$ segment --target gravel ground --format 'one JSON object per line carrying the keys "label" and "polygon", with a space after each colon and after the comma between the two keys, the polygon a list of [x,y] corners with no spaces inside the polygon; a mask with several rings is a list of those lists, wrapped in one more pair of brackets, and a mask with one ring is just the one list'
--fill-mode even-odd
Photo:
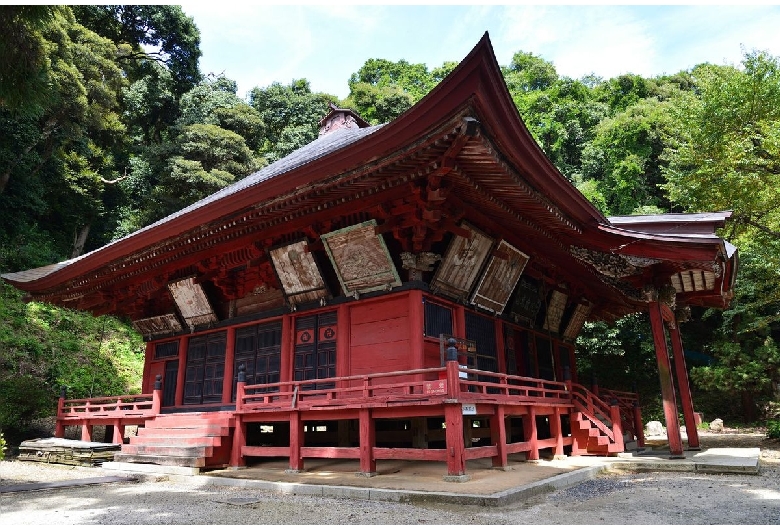
{"label": "gravel ground", "polygon": [[[297,524],[309,525],[340,524],[709,524],[780,524],[780,444],[766,441],[759,435],[711,435],[702,437],[702,447],[753,447],[762,445],[760,475],[710,475],[687,473],[609,473],[571,487],[500,508],[485,508],[473,506],[427,504],[403,504],[276,494],[231,487],[197,486],[154,479],[130,484],[124,483],[31,492],[0,494],[0,525],[45,524]],[[103,470],[7,461],[0,463],[0,483],[58,481],[106,474]]]}

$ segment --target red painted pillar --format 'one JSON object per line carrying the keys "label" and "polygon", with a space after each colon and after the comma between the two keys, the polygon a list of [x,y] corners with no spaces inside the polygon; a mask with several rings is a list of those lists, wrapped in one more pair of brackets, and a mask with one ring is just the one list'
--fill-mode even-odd
{"label": "red painted pillar", "polygon": [[505,374],[507,373],[507,359],[505,342],[504,327],[503,323],[500,321],[495,321],[494,325],[495,329],[496,345],[496,350],[498,363],[498,372]]}
{"label": "red painted pillar", "polygon": [[371,409],[365,408],[359,410],[360,462],[361,473],[365,476],[372,476],[376,475],[376,463],[373,450],[376,444],[375,423],[371,413]]}
{"label": "red painted pillar", "polygon": [[497,456],[492,457],[492,467],[504,468],[508,466],[507,443],[505,413],[505,409],[504,405],[497,405],[495,413],[490,419],[491,437],[491,442],[495,444],[498,452]]}
{"label": "red painted pillar", "polygon": [[81,441],[90,442],[92,441],[92,435],[93,427],[87,423],[86,419],[81,426]]}
{"label": "red painted pillar", "polygon": [[159,415],[161,410],[162,394],[162,376],[158,374],[156,377],[154,384],[154,388],[152,392],[152,406],[151,413],[155,415]]}
{"label": "red painted pillar", "polygon": [[230,327],[227,329],[226,344],[225,367],[224,371],[222,395],[222,404],[228,404],[232,402],[232,395],[234,371],[235,347],[236,327]]}
{"label": "red painted pillar", "polygon": [[[282,336],[281,351],[280,374],[280,381],[284,382],[293,380],[294,348],[295,337],[294,324],[294,320],[292,315],[285,315],[282,319]],[[279,392],[292,392],[292,385],[282,385]],[[340,344],[337,337],[337,347]],[[341,324],[337,329],[341,330]],[[337,352],[337,363],[339,357]]]}
{"label": "red painted pillar", "polygon": [[662,315],[659,301],[649,303],[649,311],[652,330],[654,340],[662,394],[664,413],[671,456],[683,457],[683,450],[674,388]]}
{"label": "red painted pillar", "polygon": [[463,415],[461,403],[445,403],[446,441],[448,477],[465,477],[465,451],[463,427]]}
{"label": "red painted pillar", "polygon": [[638,402],[635,402],[633,406],[634,422],[635,430],[637,441],[637,447],[640,448],[645,447],[644,432],[644,425],[643,427],[641,408]]}
{"label": "red painted pillar", "polygon": [[[411,369],[425,368],[424,349],[424,317],[423,298],[422,291],[416,290],[412,290],[409,296],[409,317],[411,337],[410,351],[411,361]],[[424,376],[421,374],[415,377],[416,380],[423,380]]]}
{"label": "red painted pillar", "polygon": [[116,419],[113,424],[113,434],[112,443],[121,445],[123,443],[124,433],[124,427],[119,419]]}
{"label": "red painted pillar", "polygon": [[620,408],[616,400],[610,407],[610,417],[612,425],[613,434],[616,446],[614,452],[623,452],[625,447],[624,444],[622,422]]}
{"label": "red painted pillar", "polygon": [[179,360],[176,386],[175,401],[174,400],[175,406],[182,406],[184,399],[185,381],[187,354],[189,340],[189,336],[185,336],[180,339],[178,355],[178,360]]}
{"label": "red painted pillar", "polygon": [[245,393],[244,389],[245,385],[245,372],[239,369],[236,390],[236,414],[234,416],[234,429],[230,459],[230,466],[234,468],[240,468],[245,466],[245,459],[242,454],[243,447],[246,445],[246,432],[243,420],[243,416],[240,413],[243,406],[243,400]]}
{"label": "red painted pillar", "polygon": [[684,357],[684,352],[681,337],[679,330],[679,322],[673,327],[670,326],[670,335],[674,357],[675,371],[681,399],[688,440],[688,446],[689,450],[699,450],[700,447],[690,388],[687,370]]}
{"label": "red painted pillar", "polygon": [[536,417],[535,408],[532,406],[528,406],[528,413],[522,417],[523,423],[523,431],[527,441],[529,442],[530,446],[528,458],[530,460],[539,460],[538,436],[537,435]]}
{"label": "red painted pillar", "polygon": [[561,409],[558,407],[554,407],[554,412],[550,426],[551,434],[556,440],[556,445],[554,451],[554,456],[559,457],[565,457],[563,441],[563,432],[561,418]]}
{"label": "red painted pillar", "polygon": [[289,472],[297,473],[303,471],[303,459],[301,455],[301,449],[304,443],[304,427],[300,412],[296,410],[290,413],[290,447]]}
{"label": "red painted pillar", "polygon": [[[345,376],[350,374],[350,343],[351,325],[350,321],[351,309],[351,304],[341,304],[337,309],[336,361],[336,377]],[[350,385],[350,381],[338,381],[335,385],[339,388]]]}
{"label": "red painted pillar", "polygon": [[154,345],[150,342],[146,342],[145,346],[144,365],[142,379],[142,393],[148,393],[153,385],[153,380],[151,376],[150,369],[154,354]]}

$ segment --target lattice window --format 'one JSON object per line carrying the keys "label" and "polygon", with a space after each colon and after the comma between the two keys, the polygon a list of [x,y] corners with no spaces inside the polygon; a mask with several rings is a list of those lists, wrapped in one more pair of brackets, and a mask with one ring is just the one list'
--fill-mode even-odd
{"label": "lattice window", "polygon": [[173,358],[178,356],[179,341],[170,341],[172,342],[159,343],[155,345],[155,354],[154,356],[155,360]]}
{"label": "lattice window", "polygon": [[453,335],[453,322],[452,311],[449,307],[433,302],[428,299],[424,299],[424,334],[428,337],[438,338],[442,335]]}

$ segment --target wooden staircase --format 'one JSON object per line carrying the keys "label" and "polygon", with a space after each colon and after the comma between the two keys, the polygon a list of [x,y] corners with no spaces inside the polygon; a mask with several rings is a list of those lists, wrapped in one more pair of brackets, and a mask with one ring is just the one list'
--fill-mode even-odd
{"label": "wooden staircase", "polygon": [[581,412],[577,412],[574,416],[574,420],[572,424],[572,436],[577,440],[578,454],[599,455],[606,456],[612,454],[623,452],[625,444],[624,440],[616,441],[612,441],[609,435],[599,428]]}
{"label": "wooden staircase", "polygon": [[139,427],[137,436],[131,437],[128,444],[122,445],[121,451],[114,456],[114,461],[119,462],[141,463],[198,468],[212,468],[225,466],[229,462],[230,450],[231,413],[185,413],[160,415],[146,422],[143,427]]}
{"label": "wooden staircase", "polygon": [[575,411],[571,425],[571,433],[574,440],[572,448],[572,454],[583,455],[599,455],[603,456],[612,455],[625,451],[626,445],[626,439],[623,434],[619,409],[608,405],[597,396],[584,387],[574,384],[572,390],[572,394]]}

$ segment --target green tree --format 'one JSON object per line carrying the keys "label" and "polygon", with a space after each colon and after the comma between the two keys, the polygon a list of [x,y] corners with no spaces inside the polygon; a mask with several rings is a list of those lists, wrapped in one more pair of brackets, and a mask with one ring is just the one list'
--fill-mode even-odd
{"label": "green tree", "polygon": [[36,115],[46,101],[49,66],[45,41],[41,31],[51,22],[58,8],[54,6],[31,5],[27,6],[7,6],[0,6],[0,107],[16,112]]}
{"label": "green tree", "polygon": [[764,52],[753,51],[744,55],[741,67],[701,65],[691,71],[695,89],[672,99],[671,115],[674,125],[663,155],[668,164],[664,171],[667,183],[663,186],[672,202],[687,211],[733,210],[733,217],[725,236],[740,249],[741,264],[731,308],[720,315],[710,315],[712,334],[707,341],[718,364],[696,371],[698,384],[710,388],[717,387],[724,396],[740,395],[745,417],[754,418],[757,412],[756,402],[773,396],[777,401],[778,369],[776,344],[780,336],[780,120],[780,60]]}
{"label": "green tree", "polygon": [[660,186],[663,182],[661,155],[665,146],[664,139],[669,126],[666,105],[653,98],[646,98],[610,118],[605,118],[595,126],[593,139],[584,146],[582,156],[582,173],[584,181],[594,181],[606,204],[604,213],[611,215],[627,215],[636,213],[642,208],[653,207],[660,211],[669,211],[670,205]]}
{"label": "green tree", "polygon": [[259,114],[261,120],[265,127],[265,140],[259,153],[270,162],[276,161],[317,138],[318,134],[318,122],[328,113],[328,104],[339,100],[334,96],[323,93],[313,93],[307,80],[299,79],[286,86],[279,83],[274,83],[264,88],[255,87],[250,93],[250,104]]}
{"label": "green tree", "polygon": [[201,55],[200,46],[200,34],[192,18],[185,15],[180,6],[162,5],[84,5],[72,7],[80,23],[116,44],[120,49],[119,59],[130,73],[132,82],[146,75],[144,65],[150,61],[155,61],[165,65],[170,72],[173,81],[172,88],[175,94],[180,95],[193,88],[202,78],[197,64]]}
{"label": "green tree", "polygon": [[[64,8],[55,12],[53,19],[41,32],[49,63],[46,104],[35,117],[0,109],[0,121],[4,132],[0,153],[0,247],[11,248],[29,236],[53,243],[28,254],[29,258],[50,258],[79,255],[91,233],[102,239],[94,230],[108,213],[101,198],[108,183],[117,177],[115,158],[123,149],[124,127],[120,120],[118,96],[125,80],[115,62],[116,46],[76,23],[70,11]],[[27,263],[31,266],[45,263]]]}

